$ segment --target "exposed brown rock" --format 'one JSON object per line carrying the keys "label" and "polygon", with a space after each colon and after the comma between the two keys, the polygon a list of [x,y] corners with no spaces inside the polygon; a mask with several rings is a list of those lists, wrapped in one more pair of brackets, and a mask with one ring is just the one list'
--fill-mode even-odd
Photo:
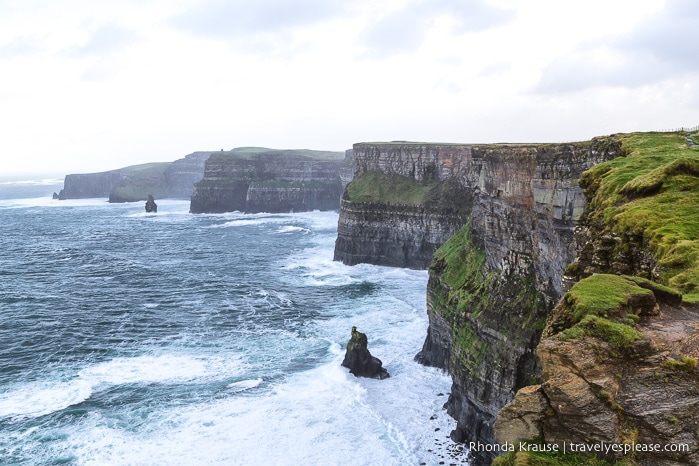
{"label": "exposed brown rock", "polygon": [[[660,303],[660,315],[646,317],[635,327],[645,338],[635,343],[630,354],[615,354],[607,343],[596,338],[562,340],[555,335],[544,338],[537,349],[543,368],[544,384],[521,389],[513,401],[501,411],[494,424],[498,442],[537,437],[534,433],[541,432],[540,439],[547,443],[619,443],[656,444],[674,446],[687,445],[688,451],[638,452],[634,458],[641,465],[680,465],[699,464],[699,453],[697,441],[699,422],[699,372],[695,367],[699,352],[699,306],[671,306]],[[535,393],[544,393],[537,399],[540,403],[531,402]],[[609,459],[622,459],[624,454],[615,454]]]}

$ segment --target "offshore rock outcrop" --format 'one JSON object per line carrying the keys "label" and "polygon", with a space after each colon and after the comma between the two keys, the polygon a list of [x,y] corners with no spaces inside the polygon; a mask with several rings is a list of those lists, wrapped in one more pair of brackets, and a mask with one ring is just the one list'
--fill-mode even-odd
{"label": "offshore rock outcrop", "polygon": [[349,369],[350,373],[358,377],[364,377],[382,379],[388,378],[390,376],[387,370],[382,367],[382,361],[371,355],[368,349],[368,343],[366,334],[357,331],[356,327],[352,327],[351,337],[347,344],[346,353],[343,361],[341,365]]}
{"label": "offshore rock outcrop", "polygon": [[148,194],[148,199],[145,204],[145,211],[148,213],[157,213],[157,205],[152,194]]}
{"label": "offshore rock outcrop", "polygon": [[[621,154],[621,147],[613,137],[572,144],[520,144],[478,145],[390,143],[382,144],[358,144],[354,147],[355,177],[346,190],[340,214],[335,258],[352,264],[364,253],[363,262],[420,268],[426,264],[409,256],[402,263],[394,259],[404,250],[419,251],[420,244],[437,251],[430,266],[427,294],[429,329],[423,348],[416,358],[424,363],[449,370],[454,383],[446,408],[458,422],[452,436],[455,440],[494,443],[493,422],[498,411],[514,397],[515,391],[539,379],[541,369],[535,351],[547,314],[562,295],[561,278],[574,256],[574,228],[586,202],[578,181],[584,170]],[[401,192],[368,194],[362,182],[378,173],[397,186],[409,186]],[[443,208],[425,208],[419,220],[405,222],[401,203],[417,211],[429,204]],[[410,237],[424,238],[434,224],[445,225],[434,242],[411,243]],[[449,182],[452,188],[442,190],[457,195],[447,199],[434,193]],[[476,461],[488,463],[493,455],[485,455]]]}
{"label": "offshore rock outcrop", "polygon": [[197,183],[191,198],[190,211],[194,213],[216,213],[237,211],[246,212],[282,212],[338,209],[344,185],[343,181],[351,172],[346,153],[303,150],[275,150],[263,148],[240,148],[227,152],[216,153],[207,160],[203,179]]}
{"label": "offshore rock outcrop", "polygon": [[211,152],[195,152],[173,162],[143,164],[104,172],[84,174],[70,174],[65,177],[64,187],[58,195],[59,200],[91,198],[109,198],[109,202],[130,202],[146,200],[149,193],[161,198],[189,199],[192,193],[194,184],[203,177],[205,160],[210,156]]}

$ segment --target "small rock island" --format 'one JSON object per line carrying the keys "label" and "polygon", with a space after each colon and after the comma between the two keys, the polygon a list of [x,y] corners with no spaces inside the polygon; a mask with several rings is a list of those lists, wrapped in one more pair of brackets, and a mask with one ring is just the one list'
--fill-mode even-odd
{"label": "small rock island", "polygon": [[368,349],[367,337],[366,334],[360,332],[353,326],[350,340],[348,342],[345,357],[341,365],[350,369],[350,373],[358,377],[363,377],[380,379],[384,379],[390,377],[388,371],[382,367],[382,361],[371,355]]}
{"label": "small rock island", "polygon": [[157,205],[154,200],[154,196],[150,193],[147,200],[145,204],[145,211],[148,213],[157,213]]}

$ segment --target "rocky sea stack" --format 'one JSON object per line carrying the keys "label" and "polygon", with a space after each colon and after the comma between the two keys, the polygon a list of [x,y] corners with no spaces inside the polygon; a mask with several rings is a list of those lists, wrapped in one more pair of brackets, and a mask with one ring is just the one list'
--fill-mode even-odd
{"label": "rocky sea stack", "polygon": [[145,211],[148,213],[157,213],[157,205],[154,200],[153,194],[149,194],[147,200],[145,204]]}
{"label": "rocky sea stack", "polygon": [[357,331],[356,327],[352,327],[352,333],[347,345],[346,355],[341,365],[350,369],[350,373],[358,377],[364,377],[380,379],[384,379],[390,377],[388,371],[382,367],[382,361],[371,355],[367,347],[368,346],[366,334]]}

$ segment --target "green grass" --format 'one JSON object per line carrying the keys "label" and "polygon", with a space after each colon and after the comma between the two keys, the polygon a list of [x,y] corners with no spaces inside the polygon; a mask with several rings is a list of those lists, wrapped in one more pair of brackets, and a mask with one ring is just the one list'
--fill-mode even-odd
{"label": "green grass", "polygon": [[485,278],[483,271],[486,257],[485,252],[473,244],[471,232],[471,226],[469,222],[454,235],[441,247],[436,252],[434,258],[435,264],[442,260],[446,266],[441,274],[440,279],[447,284],[454,290],[466,288],[471,289],[476,288],[478,284],[483,282]]}
{"label": "green grass", "polygon": [[697,366],[697,360],[694,358],[686,356],[682,356],[677,360],[671,359],[662,363],[663,367],[674,370],[683,370],[689,372],[691,372],[695,370]]}
{"label": "green grass", "polygon": [[140,172],[164,172],[171,164],[171,162],[156,162],[152,163],[149,163],[130,166],[116,170],[124,174],[137,174]]}
{"label": "green grass", "polygon": [[628,350],[634,342],[643,338],[642,334],[626,323],[616,322],[609,319],[592,315],[587,315],[576,326],[581,329],[588,336],[596,337],[607,342],[616,350]]}
{"label": "green grass", "polygon": [[119,172],[127,176],[126,178],[115,185],[110,195],[110,200],[120,202],[131,202],[147,199],[148,194],[153,194],[156,199],[166,194],[166,183],[164,173],[171,163],[148,163],[119,169]]}
{"label": "green grass", "polygon": [[412,178],[398,175],[389,175],[377,170],[372,170],[356,176],[347,186],[347,193],[351,201],[358,202],[422,206],[428,201],[430,190],[437,187],[439,183],[436,181],[421,183]]}
{"label": "green grass", "polygon": [[210,157],[217,158],[233,158],[245,160],[253,160],[258,158],[264,154],[268,154],[281,157],[297,157],[315,160],[343,160],[345,156],[344,152],[330,151],[323,151],[303,149],[286,150],[282,150],[259,147],[242,147],[227,151],[213,152]]}
{"label": "green grass", "polygon": [[569,304],[574,322],[580,322],[584,317],[591,315],[602,317],[625,317],[632,309],[633,296],[646,297],[652,295],[652,291],[641,287],[627,277],[608,274],[595,274],[575,284],[565,296],[565,300]]}
{"label": "green grass", "polygon": [[580,183],[592,197],[588,205],[587,221],[604,225],[622,238],[640,234],[647,241],[656,257],[661,283],[682,291],[684,300],[688,302],[699,302],[699,148],[686,145],[684,133],[633,133],[619,136],[625,156],[597,165],[584,173]]}
{"label": "green grass", "polygon": [[575,284],[564,297],[564,305],[554,319],[551,327],[552,333],[564,340],[579,339],[589,336],[598,338],[609,343],[614,351],[625,351],[630,349],[634,342],[644,337],[634,327],[638,319],[637,313],[643,308],[650,308],[655,301],[652,290],[637,285],[636,280],[646,284],[641,278],[604,274],[596,274],[582,280]]}

